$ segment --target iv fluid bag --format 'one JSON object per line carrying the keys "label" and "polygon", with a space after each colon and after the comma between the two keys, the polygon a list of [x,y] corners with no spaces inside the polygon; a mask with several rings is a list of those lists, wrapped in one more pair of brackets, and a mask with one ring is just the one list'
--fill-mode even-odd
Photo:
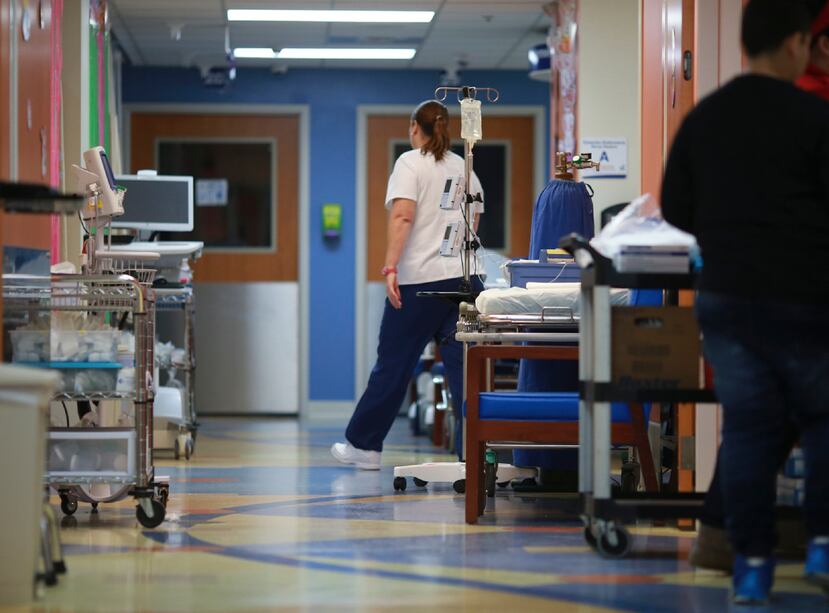
{"label": "iv fluid bag", "polygon": [[481,101],[469,98],[466,98],[461,101],[461,138],[466,141],[472,144],[482,139]]}

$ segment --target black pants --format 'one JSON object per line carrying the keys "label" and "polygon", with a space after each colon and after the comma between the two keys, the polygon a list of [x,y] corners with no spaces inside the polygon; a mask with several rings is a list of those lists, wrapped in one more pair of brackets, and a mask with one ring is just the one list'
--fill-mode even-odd
{"label": "black pants", "polygon": [[[717,461],[715,471],[704,501],[703,509],[700,520],[703,524],[721,529],[725,529],[725,506],[722,489],[721,465],[722,461],[721,455],[718,451]],[[781,454],[778,459],[778,470],[784,465],[799,437],[795,424],[789,423],[784,435],[785,443]]]}
{"label": "black pants", "polygon": [[[416,365],[427,343],[434,339],[438,343],[455,409],[457,441],[461,441],[461,405],[463,397],[463,347],[455,338],[459,310],[457,305],[440,298],[425,297],[420,299],[416,294],[421,291],[442,292],[458,291],[462,279],[452,279],[415,285],[400,285],[400,292],[403,304],[401,309],[393,309],[387,298],[381,326],[376,363],[371,373],[368,384],[351,418],[346,431],[346,439],[357,449],[382,451],[383,443],[397,416]],[[476,291],[481,291],[482,287],[477,278],[474,282]],[[459,455],[462,448],[458,444]]]}

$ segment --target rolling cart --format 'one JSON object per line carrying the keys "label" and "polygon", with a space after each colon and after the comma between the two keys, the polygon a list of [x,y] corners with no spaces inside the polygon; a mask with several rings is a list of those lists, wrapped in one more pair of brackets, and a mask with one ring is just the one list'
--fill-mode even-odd
{"label": "rolling cart", "polygon": [[[163,428],[155,426],[154,450],[172,449],[175,459],[185,458],[189,460],[194,452],[198,426],[195,405],[195,368],[196,364],[195,341],[195,302],[191,286],[172,289],[156,289],[156,313],[180,314],[183,324],[184,356],[179,362],[175,360],[170,364],[171,374],[168,386],[172,383],[181,386],[182,409],[178,415],[162,415],[160,411],[156,417],[165,417],[167,422]],[[179,380],[178,375],[184,380]]]}
{"label": "rolling cart", "polygon": [[658,386],[646,387],[612,384],[612,312],[610,298],[610,288],[651,289],[669,290],[694,289],[694,278],[692,274],[617,273],[610,260],[597,253],[582,237],[571,235],[561,240],[560,246],[573,254],[581,270],[581,317],[579,337],[580,404],[579,409],[579,488],[585,525],[585,538],[589,545],[604,557],[617,558],[626,556],[631,546],[631,536],[623,525],[639,519],[661,520],[699,517],[704,499],[703,493],[676,493],[612,495],[610,478],[611,462],[610,427],[612,402],[647,403],[716,403],[713,390],[695,388],[673,389]]}
{"label": "rolling cart", "polygon": [[[29,339],[29,358],[37,356],[38,360],[27,365],[56,369],[63,374],[63,389],[52,398],[55,403],[76,402],[129,401],[132,407],[132,416],[115,427],[70,427],[68,411],[66,427],[51,427],[48,436],[48,456],[45,482],[60,495],[62,512],[67,515],[75,514],[79,502],[88,502],[96,509],[98,504],[118,501],[131,496],[137,500],[136,515],[139,522],[147,528],[157,527],[164,520],[169,492],[169,480],[155,475],[152,453],[155,300],[153,290],[133,276],[121,274],[54,275],[50,278],[18,276],[4,278],[3,290],[6,315],[19,323],[32,321],[47,314],[66,313],[86,314],[83,322],[107,323],[111,334],[117,334],[117,326],[131,323],[135,339],[134,364],[134,381],[128,389],[116,384],[121,364],[114,361],[54,361],[51,349],[54,331],[38,330],[41,339]],[[88,331],[78,330],[72,342],[83,343],[85,335],[100,334],[102,330]]]}
{"label": "rolling cart", "polygon": [[[159,330],[162,340],[166,340],[165,331],[170,334],[170,325],[175,327],[176,344],[183,343],[184,357],[164,366],[171,375],[159,389],[155,407],[154,450],[172,452],[175,459],[185,458],[189,460],[195,451],[198,428],[195,392],[196,360],[195,335],[196,300],[193,288],[189,282],[183,285],[178,284],[182,262],[186,260],[191,267],[202,255],[204,243],[196,241],[164,241],[158,242],[134,241],[130,243],[112,245],[110,249],[113,256],[129,260],[135,253],[148,252],[156,253],[160,257],[151,264],[162,284],[156,283],[154,289],[156,296],[156,314],[163,313],[166,320],[159,319]],[[176,282],[163,284],[168,280]]]}

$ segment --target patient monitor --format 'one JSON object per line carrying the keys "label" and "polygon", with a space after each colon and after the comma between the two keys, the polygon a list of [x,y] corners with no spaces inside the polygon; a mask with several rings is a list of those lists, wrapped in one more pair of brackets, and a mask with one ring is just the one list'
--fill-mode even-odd
{"label": "patient monitor", "polygon": [[91,196],[88,200],[87,206],[82,209],[82,217],[87,220],[97,217],[113,217],[123,215],[124,211],[123,201],[126,190],[116,186],[113,172],[107,155],[103,147],[98,146],[83,152],[83,158],[84,168],[73,164],[73,173],[79,190]]}

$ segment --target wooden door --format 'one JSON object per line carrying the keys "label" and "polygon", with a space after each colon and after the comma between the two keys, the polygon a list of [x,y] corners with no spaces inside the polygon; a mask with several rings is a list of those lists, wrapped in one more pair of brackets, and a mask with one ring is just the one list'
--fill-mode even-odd
{"label": "wooden door", "polygon": [[667,156],[674,138],[685,117],[694,105],[694,94],[693,71],[688,79],[684,69],[685,57],[689,52],[691,58],[695,57],[694,43],[695,39],[694,26],[695,0],[665,0],[664,16],[663,45],[664,50],[665,120],[663,159],[667,161]]}
{"label": "wooden door", "polygon": [[[534,119],[529,117],[491,116],[484,119],[484,143],[489,142],[508,143],[507,177],[509,228],[507,255],[511,257],[528,257],[529,243],[533,205],[536,198],[534,176]],[[366,279],[370,282],[379,282],[383,280],[380,272],[385,258],[387,213],[384,206],[387,183],[395,160],[392,154],[395,142],[408,142],[409,115],[376,115],[368,117],[367,126],[367,234]],[[450,117],[449,133],[455,136],[460,135],[460,122],[458,117]]]}
{"label": "wooden door", "polygon": [[[695,0],[666,0],[665,11],[664,45],[665,53],[665,120],[663,161],[666,162],[673,140],[683,121],[694,105],[694,90],[693,75],[688,79],[683,66],[686,54],[690,53],[692,58],[696,55],[694,28]],[[695,452],[696,410],[695,404],[680,404],[677,408],[677,427],[679,467],[677,484],[680,491],[692,493],[695,489],[695,463],[690,460]],[[680,305],[689,307],[693,305],[693,292],[688,291],[680,293]]]}
{"label": "wooden door", "polygon": [[[175,240],[206,240],[206,254],[195,263],[194,288],[198,313],[196,320],[197,351],[196,406],[200,414],[296,414],[299,408],[300,310],[298,279],[298,255],[300,115],[134,113],[131,118],[130,171],[154,168],[165,174],[188,174],[198,180],[219,179],[227,180],[227,198],[212,202],[197,199],[193,233],[163,237]],[[131,202],[128,192],[124,206],[140,206],[140,202]]]}
{"label": "wooden door", "polygon": [[[10,0],[0,0],[0,181],[8,181],[10,177],[9,158],[10,140],[9,111],[10,93],[10,64],[11,60],[9,36]],[[3,362],[3,339],[4,335],[2,323],[3,319],[2,286],[2,275],[0,275],[0,362]],[[4,219],[2,210],[0,210],[0,257],[2,259],[4,238]]]}
{"label": "wooden door", "polygon": [[[683,62],[685,54],[689,51],[695,58],[695,0],[646,0],[643,4],[642,139],[642,190],[658,196],[661,189],[662,176],[673,139],[683,120],[694,104],[694,80],[686,78]],[[678,459],[679,468],[677,482],[680,491],[694,491],[694,473],[691,462],[683,462],[693,457],[695,426],[695,404],[680,404],[677,411]],[[688,307],[693,301],[692,292],[682,292],[679,303]]]}
{"label": "wooden door", "polygon": [[[24,1],[14,0],[15,4],[15,20],[9,32],[6,26],[8,22],[8,6],[4,6],[2,21],[4,36],[10,34],[16,38],[17,51],[16,59],[18,78],[17,115],[14,119],[17,125],[18,143],[16,154],[18,182],[49,184],[48,166],[50,123],[51,13],[48,9],[51,0],[43,0],[43,20],[37,3],[25,3],[29,5],[27,34],[28,40],[24,36]],[[2,231],[4,245],[44,250],[49,250],[51,245],[51,218],[44,215],[7,215],[3,217]],[[7,94],[0,106],[0,111],[8,118],[8,98]],[[4,153],[0,154],[0,166],[8,167],[9,160],[2,157],[8,152],[8,147],[4,147]],[[9,75],[0,73],[0,78],[8,87]],[[9,53],[8,42],[3,41],[4,52]],[[8,60],[4,62],[8,71]]]}
{"label": "wooden door", "polygon": [[186,142],[193,139],[209,140],[213,142],[273,142],[275,146],[273,162],[274,187],[271,191],[273,202],[272,229],[273,242],[270,247],[252,249],[224,248],[220,251],[207,250],[194,273],[196,282],[243,282],[298,281],[298,251],[297,247],[299,196],[299,116],[203,114],[175,114],[133,113],[131,120],[131,172],[158,167],[157,151],[159,143],[166,140]]}
{"label": "wooden door", "polygon": [[0,0],[0,181],[7,181],[10,176],[9,160],[10,138],[9,114],[11,67],[11,53],[9,36],[10,6],[10,0]]}

